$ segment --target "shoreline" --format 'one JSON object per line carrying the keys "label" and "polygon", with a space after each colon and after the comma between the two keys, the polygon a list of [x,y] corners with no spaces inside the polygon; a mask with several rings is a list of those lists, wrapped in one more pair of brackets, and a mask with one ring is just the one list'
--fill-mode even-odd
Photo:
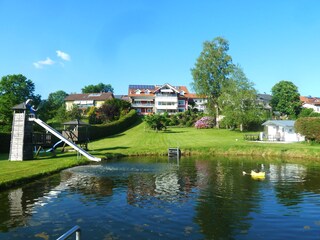
{"label": "shoreline", "polygon": [[[218,149],[207,149],[207,151],[198,151],[196,150],[192,151],[191,149],[185,150],[181,149],[181,157],[190,157],[221,156],[226,157],[235,158],[239,157],[262,158],[266,160],[273,158],[280,159],[286,162],[290,162],[291,161],[296,162],[301,160],[305,163],[311,161],[315,163],[320,163],[320,156],[311,156],[304,151],[304,154],[290,153],[282,150],[277,152],[247,152],[243,151],[239,152],[235,151],[222,151]],[[30,175],[22,176],[18,178],[0,182],[0,191],[6,190],[11,188],[20,186],[29,183],[29,182],[58,173],[65,169],[71,168],[76,166],[92,164],[89,160],[83,159],[79,160],[75,159],[72,164],[61,165],[60,167],[46,171],[42,169],[39,169],[39,172]],[[106,162],[112,159],[118,159],[126,157],[146,157],[150,156],[154,157],[159,156],[163,157],[169,155],[166,153],[158,153],[154,152],[152,153],[147,153],[123,154],[116,153],[112,153],[106,154],[106,158],[100,162]],[[23,161],[13,162],[7,161],[6,164],[15,163],[20,164],[41,161],[46,161],[50,162],[55,160],[55,158],[49,158],[47,159],[39,159]],[[66,156],[66,158],[73,158],[75,157]],[[62,154],[58,158],[64,158]],[[1,162],[6,160],[2,160]]]}

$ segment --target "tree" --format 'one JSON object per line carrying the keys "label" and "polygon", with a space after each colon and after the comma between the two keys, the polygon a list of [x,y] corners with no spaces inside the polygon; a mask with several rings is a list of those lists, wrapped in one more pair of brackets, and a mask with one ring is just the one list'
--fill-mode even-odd
{"label": "tree", "polygon": [[242,131],[249,128],[251,124],[258,124],[262,122],[263,112],[257,101],[257,93],[252,82],[248,80],[241,67],[239,66],[235,66],[229,80],[228,84],[225,84],[222,90],[222,92],[218,100],[219,105],[221,106],[222,114],[224,117],[223,121],[225,125],[233,128],[238,126],[241,132]]}
{"label": "tree", "polygon": [[49,94],[47,101],[45,103],[46,112],[49,120],[57,117],[60,108],[65,108],[65,103],[64,99],[68,96],[68,94],[62,90],[60,90]]}
{"label": "tree", "polygon": [[129,109],[131,106],[131,104],[127,101],[120,99],[113,98],[113,99],[106,100],[106,102],[97,110],[97,114],[99,117],[101,122],[111,121],[119,119],[122,116],[128,113]]}
{"label": "tree", "polygon": [[78,105],[73,104],[73,105],[70,111],[66,111],[65,119],[68,120],[76,120],[74,119],[80,120],[81,118],[81,111],[78,106]]}
{"label": "tree", "polygon": [[7,130],[11,128],[12,120],[12,107],[16,105],[26,101],[28,99],[32,99],[34,104],[37,105],[41,102],[41,95],[34,95],[35,87],[33,82],[20,74],[15,75],[8,75],[1,78],[0,85],[0,125]]}
{"label": "tree", "polygon": [[191,72],[193,77],[193,81],[192,85],[197,94],[208,97],[208,109],[212,111],[216,119],[216,124],[219,128],[218,116],[219,118],[219,106],[218,99],[221,94],[223,86],[228,82],[230,73],[231,73],[233,68],[232,59],[227,53],[229,49],[228,41],[220,37],[218,37],[212,40],[214,41],[208,41],[204,42],[202,51],[195,64],[195,67],[191,69]]}
{"label": "tree", "polygon": [[292,82],[283,80],[276,84],[272,87],[272,98],[270,103],[272,108],[273,108],[273,111],[279,111],[282,115],[286,115],[289,119],[294,119],[297,117],[301,110],[300,93],[299,95],[298,89]]}
{"label": "tree", "polygon": [[86,86],[83,88],[82,89],[82,93],[93,93],[108,92],[112,92],[112,94],[114,90],[113,87],[109,84],[100,83],[96,85],[90,85]]}

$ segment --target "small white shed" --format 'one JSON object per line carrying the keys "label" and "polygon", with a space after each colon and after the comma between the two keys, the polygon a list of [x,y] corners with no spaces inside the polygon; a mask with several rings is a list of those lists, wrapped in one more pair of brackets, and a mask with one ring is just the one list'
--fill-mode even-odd
{"label": "small white shed", "polygon": [[269,120],[265,122],[261,125],[265,126],[264,136],[267,140],[272,141],[297,142],[304,141],[305,137],[295,132],[294,127],[295,120]]}

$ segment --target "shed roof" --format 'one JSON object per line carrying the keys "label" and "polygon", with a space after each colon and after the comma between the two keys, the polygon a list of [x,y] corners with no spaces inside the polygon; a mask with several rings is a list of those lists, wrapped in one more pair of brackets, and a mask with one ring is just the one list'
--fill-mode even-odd
{"label": "shed roof", "polygon": [[13,110],[26,110],[26,108],[27,110],[26,105],[25,102],[21,103],[12,107]]}
{"label": "shed roof", "polygon": [[290,127],[294,127],[295,121],[293,120],[269,120],[265,122],[261,125],[265,126],[269,126],[271,125],[275,126]]}
{"label": "shed roof", "polygon": [[73,121],[65,122],[64,121],[63,125],[90,125],[82,121],[78,120],[71,120]]}

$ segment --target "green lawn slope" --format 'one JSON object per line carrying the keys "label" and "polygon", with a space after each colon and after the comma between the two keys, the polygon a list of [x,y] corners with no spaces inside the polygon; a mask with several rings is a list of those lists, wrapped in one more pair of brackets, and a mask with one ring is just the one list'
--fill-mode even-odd
{"label": "green lawn slope", "polygon": [[307,143],[262,143],[245,141],[243,138],[244,134],[236,131],[232,131],[224,129],[197,129],[193,127],[187,128],[179,128],[175,127],[169,128],[165,131],[156,132],[147,128],[144,122],[120,134],[116,135],[91,143],[89,147],[94,150],[96,154],[109,156],[118,155],[166,155],[169,147],[179,147],[184,155],[190,155],[202,154],[219,155],[240,155],[263,156],[270,156],[294,158],[301,158],[320,159],[320,145],[311,145]]}

